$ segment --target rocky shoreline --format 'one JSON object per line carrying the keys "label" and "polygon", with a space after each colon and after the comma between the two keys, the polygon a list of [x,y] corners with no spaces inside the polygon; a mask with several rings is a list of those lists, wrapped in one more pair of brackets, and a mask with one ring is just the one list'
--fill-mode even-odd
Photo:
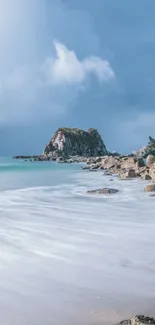
{"label": "rocky shoreline", "polygon": [[[146,162],[143,158],[133,157],[118,157],[108,156],[95,158],[91,158],[87,160],[86,164],[83,168],[84,170],[95,171],[102,170],[104,171],[104,175],[111,176],[115,175],[116,176],[121,180],[132,180],[138,178],[142,180],[149,181],[151,182],[146,186],[144,190],[147,192],[155,192],[155,156],[151,155],[149,155],[146,160]],[[97,191],[95,192],[100,191],[101,194],[101,190],[95,190]],[[114,193],[114,191],[112,192],[110,193]]]}
{"label": "rocky shoreline", "polygon": [[21,159],[33,161],[37,161],[41,162],[48,161],[65,164],[66,163],[70,164],[73,163],[84,163],[84,166],[82,166],[82,169],[90,172],[97,171],[104,171],[104,175],[111,176],[115,175],[121,180],[131,180],[137,178],[143,180],[152,182],[145,189],[146,193],[147,192],[155,191],[155,156],[151,155],[147,156],[146,160],[140,157],[132,156],[131,155],[127,156],[114,156],[108,155],[101,157],[77,157],[79,156],[65,158],[63,157],[50,157],[46,155],[42,155],[40,156],[18,156],[13,159]]}
{"label": "rocky shoreline", "polygon": [[[46,146],[42,155],[24,156],[15,156],[14,159],[22,159],[26,161],[28,160],[32,162],[35,161],[43,162],[48,161],[59,163],[84,163],[83,170],[87,170],[92,172],[100,170],[104,170],[104,175],[117,175],[120,180],[131,180],[137,178],[152,182],[145,189],[146,192],[155,192],[155,140],[151,137],[149,137],[149,141],[147,146],[139,150],[133,154],[125,155],[121,155],[117,153],[110,153],[107,149],[100,135],[96,129],[90,128],[86,131],[76,128],[59,128],[52,137],[50,141]],[[116,189],[100,189],[95,191],[101,194],[105,193],[109,194],[116,193]]]}

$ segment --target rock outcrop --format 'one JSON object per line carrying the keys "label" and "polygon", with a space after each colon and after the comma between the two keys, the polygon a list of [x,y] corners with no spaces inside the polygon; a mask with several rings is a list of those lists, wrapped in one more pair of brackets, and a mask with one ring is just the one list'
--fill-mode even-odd
{"label": "rock outcrop", "polygon": [[100,135],[96,129],[91,128],[86,131],[76,128],[59,128],[55,133],[51,139],[49,143],[45,148],[44,153],[44,155],[60,157],[78,156],[89,157],[97,157],[106,155],[108,152],[104,143]]}
{"label": "rock outcrop", "polygon": [[153,139],[150,135],[148,145],[144,147],[137,151],[136,152],[136,156],[141,156],[139,157],[147,158],[148,155],[154,155],[155,157],[155,139]]}
{"label": "rock outcrop", "polygon": [[148,317],[141,315],[137,315],[139,316],[136,316],[128,320],[125,320],[119,323],[122,325],[140,325],[155,324],[155,319],[152,317],[150,317],[146,316]]}

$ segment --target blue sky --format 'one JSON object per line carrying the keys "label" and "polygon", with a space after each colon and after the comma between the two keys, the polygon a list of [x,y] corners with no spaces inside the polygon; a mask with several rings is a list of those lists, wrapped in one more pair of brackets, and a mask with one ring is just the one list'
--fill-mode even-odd
{"label": "blue sky", "polygon": [[86,129],[90,127],[98,128],[109,150],[128,152],[147,144],[149,134],[155,137],[155,0],[45,0],[0,0],[0,135],[0,155],[7,155],[40,153],[56,129],[61,126],[78,127]]}

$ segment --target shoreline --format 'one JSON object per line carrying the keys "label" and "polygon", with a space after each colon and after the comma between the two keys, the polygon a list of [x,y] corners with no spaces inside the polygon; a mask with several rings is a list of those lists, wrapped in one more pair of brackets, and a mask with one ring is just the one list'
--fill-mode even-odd
{"label": "shoreline", "polygon": [[40,155],[23,156],[14,156],[13,159],[20,160],[35,162],[55,162],[61,164],[67,164],[82,163],[86,164],[82,168],[83,170],[87,170],[91,172],[100,170],[104,170],[104,175],[108,175],[111,176],[116,175],[122,180],[141,178],[139,179],[155,182],[155,156],[150,155],[145,159],[137,156],[131,155],[108,155],[96,157],[72,156],[64,158],[63,156]]}

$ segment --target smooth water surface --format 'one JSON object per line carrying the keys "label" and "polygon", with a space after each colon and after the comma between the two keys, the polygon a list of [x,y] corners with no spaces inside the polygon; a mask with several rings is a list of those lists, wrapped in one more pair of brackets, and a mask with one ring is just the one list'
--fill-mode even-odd
{"label": "smooth water surface", "polygon": [[[103,176],[103,172],[91,172],[81,170],[81,165],[68,165],[52,163],[16,161],[9,159],[0,159],[0,323],[4,325],[79,325],[114,324],[123,319],[141,313],[155,316],[155,198],[144,192],[144,188],[147,183],[139,180],[127,181],[120,181],[115,177]],[[119,189],[119,193],[111,196],[90,196],[85,192],[89,189],[101,188],[104,187],[111,187]]]}

